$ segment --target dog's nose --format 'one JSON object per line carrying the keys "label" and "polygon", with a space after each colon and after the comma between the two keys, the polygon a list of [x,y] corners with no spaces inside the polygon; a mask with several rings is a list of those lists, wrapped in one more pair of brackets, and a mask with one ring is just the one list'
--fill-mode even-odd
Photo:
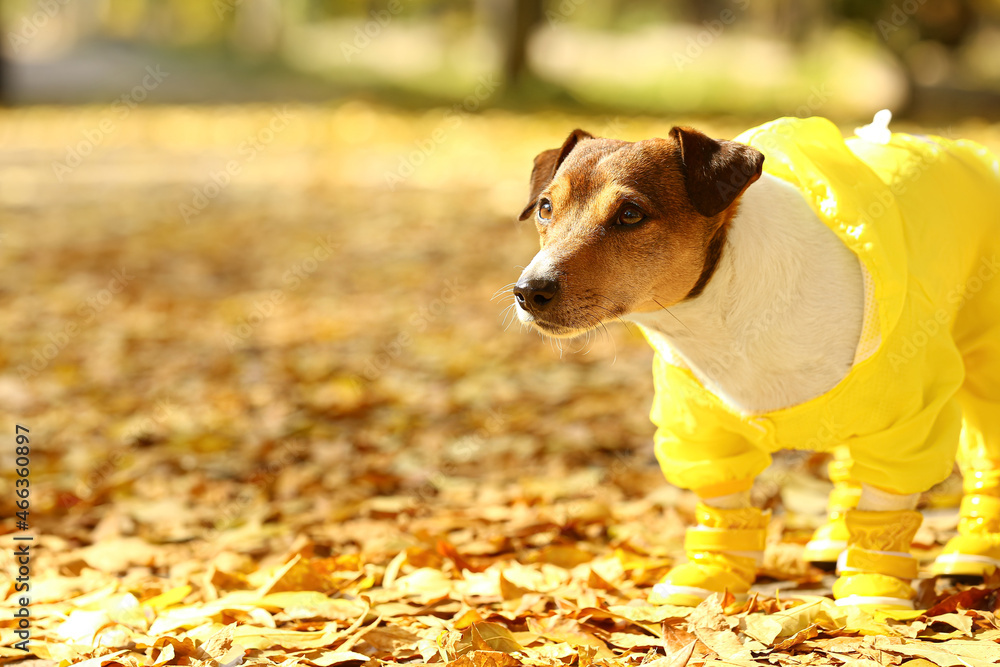
{"label": "dog's nose", "polygon": [[553,300],[558,291],[559,283],[555,280],[540,278],[531,278],[517,283],[513,290],[517,303],[523,308],[531,312],[541,312]]}

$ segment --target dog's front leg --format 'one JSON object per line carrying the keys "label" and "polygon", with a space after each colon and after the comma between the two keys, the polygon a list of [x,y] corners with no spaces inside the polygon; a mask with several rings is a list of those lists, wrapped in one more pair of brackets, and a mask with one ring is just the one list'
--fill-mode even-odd
{"label": "dog's front leg", "polygon": [[839,577],[833,590],[838,605],[857,605],[884,608],[913,608],[915,593],[909,582],[918,576],[918,562],[910,552],[911,543],[922,522],[922,516],[915,509],[919,494],[895,494],[863,483],[857,508],[847,511],[845,520],[848,532],[848,547],[838,562]]}
{"label": "dog's front leg", "polygon": [[696,605],[712,593],[728,591],[739,599],[744,599],[755,580],[757,569],[763,557],[769,514],[751,506],[749,489],[720,496],[701,497],[696,512],[697,525],[686,532],[685,546],[688,562],[673,568],[661,583],[655,586],[649,600],[655,604]]}

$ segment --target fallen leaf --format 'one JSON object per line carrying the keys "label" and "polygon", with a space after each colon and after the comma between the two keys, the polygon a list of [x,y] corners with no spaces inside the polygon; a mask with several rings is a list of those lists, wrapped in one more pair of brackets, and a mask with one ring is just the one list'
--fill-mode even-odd
{"label": "fallen leaf", "polygon": [[287,649],[299,649],[320,648],[332,646],[341,637],[341,633],[334,631],[303,632],[265,628],[249,625],[240,625],[234,631],[233,642],[248,649],[264,649],[277,646]]}
{"label": "fallen leaf", "polygon": [[973,634],[973,617],[965,614],[957,613],[946,613],[933,616],[929,620],[935,623],[941,623],[946,624],[956,629],[964,635],[971,637]]}
{"label": "fallen leaf", "polygon": [[499,589],[501,596],[504,600],[516,600],[521,598],[525,595],[534,592],[516,585],[507,580],[502,571],[497,572]]}
{"label": "fallen leaf", "polygon": [[455,646],[457,655],[461,656],[474,651],[497,651],[505,653],[511,653],[524,650],[522,646],[515,640],[511,632],[505,627],[496,623],[484,622],[477,622],[470,625],[462,631],[461,638]]}
{"label": "fallen leaf", "polygon": [[335,665],[341,665],[353,663],[365,663],[369,661],[370,657],[356,652],[336,650],[338,651],[324,652],[318,657],[309,660],[318,667],[332,667]]}
{"label": "fallen leaf", "polygon": [[613,605],[609,607],[609,611],[617,615],[636,622],[653,623],[674,622],[686,619],[692,614],[695,608],[667,605],[647,605],[637,606]]}
{"label": "fallen leaf", "polygon": [[404,576],[398,578],[395,584],[395,588],[402,596],[415,598],[420,601],[425,602],[447,596],[452,590],[454,585],[451,579],[439,570],[428,568],[420,568]]}
{"label": "fallen leaf", "polygon": [[143,605],[157,610],[166,608],[180,603],[190,594],[193,589],[190,585],[183,585],[171,589],[161,594],[148,599],[142,602]]}
{"label": "fallen leaf", "polygon": [[595,559],[593,554],[574,546],[562,545],[550,545],[545,547],[540,551],[532,555],[529,562],[539,562],[552,564],[567,569],[571,569],[579,565],[590,562]]}
{"label": "fallen leaf", "polygon": [[926,643],[915,643],[897,644],[891,643],[887,637],[878,637],[875,642],[875,647],[879,649],[893,654],[927,659],[940,667],[984,667],[997,664],[998,656],[998,649],[995,644],[981,642],[957,640],[938,645]]}
{"label": "fallen leaf", "polygon": [[88,659],[75,663],[74,667],[103,667],[106,665],[111,665],[118,662],[117,658],[129,652],[126,650],[120,650],[118,651],[101,656]]}
{"label": "fallen leaf", "polygon": [[813,598],[800,605],[772,613],[750,613],[742,619],[741,626],[744,632],[766,646],[772,646],[780,639],[793,636],[814,625],[826,630],[835,630],[843,627],[845,612],[832,601],[826,598]]}
{"label": "fallen leaf", "polygon": [[784,651],[805,641],[813,638],[819,635],[823,630],[819,624],[813,624],[797,632],[791,636],[773,645],[774,650]]}
{"label": "fallen leaf", "polygon": [[461,656],[447,663],[447,667],[513,667],[522,663],[512,656],[506,653],[496,651],[480,650],[476,650]]}
{"label": "fallen leaf", "polygon": [[900,667],[938,667],[936,664],[924,658],[916,658],[914,659],[906,660],[900,663]]}
{"label": "fallen leaf", "polygon": [[951,613],[961,609],[975,609],[979,608],[981,604],[993,591],[984,587],[982,588],[972,588],[948,596],[922,614],[929,619],[941,615]]}
{"label": "fallen leaf", "polygon": [[678,649],[670,655],[659,658],[644,664],[643,667],[685,667],[691,659],[695,649],[696,641],[692,641],[683,647]]}
{"label": "fallen leaf", "polygon": [[591,568],[588,573],[587,585],[591,588],[599,590],[608,591],[616,590],[616,587],[614,586],[599,575],[595,570]]}

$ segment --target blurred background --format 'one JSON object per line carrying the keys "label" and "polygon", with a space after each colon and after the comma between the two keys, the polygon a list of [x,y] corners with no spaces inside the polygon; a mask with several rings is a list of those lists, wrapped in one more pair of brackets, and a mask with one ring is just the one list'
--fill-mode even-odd
{"label": "blurred background", "polygon": [[132,87],[139,63],[155,62],[176,77],[150,100],[160,104],[287,100],[325,102],[359,97],[394,105],[424,107],[461,101],[487,76],[502,87],[480,105],[538,110],[539,106],[631,113],[755,114],[764,117],[791,113],[805,105],[822,105],[826,115],[854,119],[885,106],[914,117],[969,115],[996,116],[1000,81],[1000,2],[991,0],[305,0],[8,0],[2,10],[5,68],[1,85],[8,104],[101,103]]}
{"label": "blurred background", "polygon": [[[412,547],[407,567],[442,562],[438,540],[447,539],[470,558],[510,558],[563,542],[588,552],[668,555],[678,551],[693,500],[667,487],[652,457],[650,350],[635,330],[618,324],[562,347],[511,325],[509,286],[538,247],[535,230],[514,220],[525,203],[531,159],[578,127],[627,141],[665,135],[673,124],[690,124],[725,138],[780,115],[827,115],[849,133],[882,107],[894,110],[897,128],[973,139],[1000,150],[1000,0],[549,0],[6,0],[1,4],[0,133],[0,422],[32,429],[32,529],[43,535],[38,566],[53,576],[75,577],[87,568],[142,579],[153,591],[212,568],[248,572],[308,536],[313,554],[356,552],[378,567]],[[774,469],[757,490],[761,503],[797,509],[784,515],[785,539],[801,542],[824,511],[825,481]],[[13,495],[4,493],[2,532],[15,532]],[[656,581],[669,559],[645,569],[641,585]]]}

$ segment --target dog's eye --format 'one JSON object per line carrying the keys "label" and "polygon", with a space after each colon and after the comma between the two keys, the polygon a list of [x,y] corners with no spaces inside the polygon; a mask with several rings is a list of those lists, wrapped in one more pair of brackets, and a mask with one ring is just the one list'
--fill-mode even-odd
{"label": "dog's eye", "polygon": [[537,215],[539,219],[547,221],[551,219],[553,210],[551,202],[546,199],[542,199],[539,201]]}
{"label": "dog's eye", "polygon": [[625,225],[633,225],[643,221],[645,218],[644,214],[638,209],[632,206],[628,206],[621,211],[618,218],[618,224]]}

